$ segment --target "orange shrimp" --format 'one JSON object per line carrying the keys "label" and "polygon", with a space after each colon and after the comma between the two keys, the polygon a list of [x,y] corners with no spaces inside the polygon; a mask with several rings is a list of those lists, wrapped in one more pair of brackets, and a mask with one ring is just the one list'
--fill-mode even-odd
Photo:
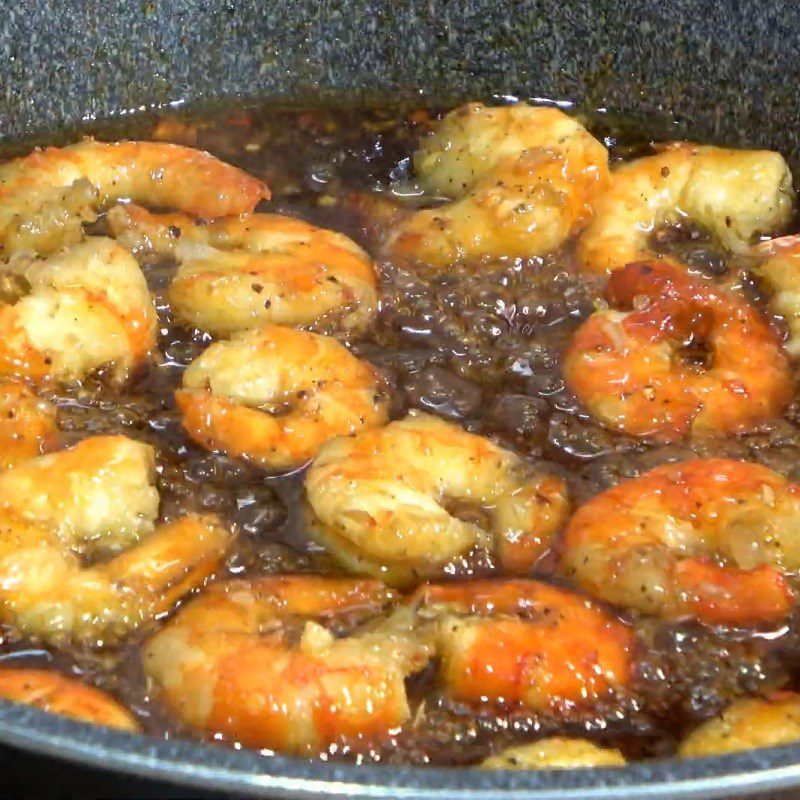
{"label": "orange shrimp", "polygon": [[375,615],[392,600],[392,594],[378,581],[296,575],[232,581],[214,585],[186,606],[144,646],[144,666],[170,708],[192,727],[255,747],[309,755],[341,742],[356,746],[381,737],[407,719],[410,713],[403,677],[425,665],[430,651],[413,633],[413,619],[404,608],[371,627],[364,627],[347,637],[335,639],[318,621],[333,621],[348,615]]}
{"label": "orange shrimp", "polygon": [[204,152],[173,144],[129,141],[106,143],[85,139],[67,147],[38,150],[0,166],[0,253],[7,257],[21,252],[45,255],[83,238],[82,223],[94,221],[100,208],[119,199],[127,199],[159,207],[174,208],[206,219],[251,212],[259,201],[270,197],[269,189],[262,181]]}
{"label": "orange shrimp", "polygon": [[489,702],[508,707],[520,706],[537,711],[559,713],[594,705],[629,683],[633,675],[634,634],[627,626],[580,595],[538,581],[522,579],[422,586],[412,600],[436,620],[437,649],[442,659],[441,680],[450,695],[463,702],[478,704]]}
{"label": "orange shrimp", "polygon": [[0,379],[0,470],[11,467],[40,455],[58,445],[60,438],[56,422],[56,406],[38,397],[26,383],[10,379]]}
{"label": "orange shrimp", "polygon": [[185,372],[182,389],[176,392],[176,403],[181,412],[183,425],[192,439],[205,447],[244,457],[264,467],[278,470],[297,467],[311,460],[327,440],[384,424],[388,419],[388,398],[378,374],[368,363],[359,360],[333,338],[273,325],[269,325],[211,345]]}
{"label": "orange shrimp", "polygon": [[[563,360],[566,383],[604,426],[638,436],[649,436],[668,442],[690,435],[748,432],[779,414],[792,396],[794,379],[777,334],[752,306],[697,278],[691,277],[679,266],[665,262],[641,262],[612,273],[606,292],[610,305],[627,310],[598,310],[576,332]],[[690,363],[692,353],[699,355],[705,363]]]}
{"label": "orange shrimp", "polygon": [[579,508],[569,522],[562,540],[561,566],[563,573],[592,595],[645,613],[671,617],[694,617],[709,623],[744,625],[778,621],[787,615],[795,598],[785,575],[800,568],[800,542],[794,534],[800,521],[800,486],[765,467],[751,463],[722,459],[707,459],[662,466],[605,491]]}
{"label": "orange shrimp", "polygon": [[131,713],[107,693],[87,685],[77,679],[69,677],[51,669],[1,667],[0,672],[0,698],[14,702],[33,706],[50,713],[67,716],[77,720],[107,727],[136,732],[140,731],[140,726]]}

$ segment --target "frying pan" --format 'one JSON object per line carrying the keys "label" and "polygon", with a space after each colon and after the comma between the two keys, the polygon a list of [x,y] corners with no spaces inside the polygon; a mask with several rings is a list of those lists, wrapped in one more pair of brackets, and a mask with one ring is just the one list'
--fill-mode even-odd
{"label": "frying pan", "polygon": [[[799,157],[800,4],[759,0],[405,0],[293,0],[267,3],[250,0],[42,0],[4,4],[0,19],[0,139],[30,137],[50,129],[156,108],[240,95],[284,98],[346,94],[375,98],[420,95],[466,99],[499,95],[568,99],[634,116],[662,112],[675,125],[675,137],[689,130],[695,138],[779,149],[797,168]],[[548,800],[627,798],[787,796],[800,786],[800,745],[692,761],[654,761],[617,769],[502,773],[475,770],[363,767],[264,757],[255,752],[186,741],[162,741],[89,726],[0,701],[0,742],[106,769],[244,795],[305,798],[326,794],[359,798],[506,798]]]}

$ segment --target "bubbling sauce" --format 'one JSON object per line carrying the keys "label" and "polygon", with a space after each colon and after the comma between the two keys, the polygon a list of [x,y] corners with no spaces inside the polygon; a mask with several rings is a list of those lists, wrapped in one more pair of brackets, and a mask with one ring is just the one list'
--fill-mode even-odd
{"label": "bubbling sauce", "polygon": [[[604,489],[659,465],[696,456],[720,456],[757,461],[793,479],[800,478],[800,405],[792,403],[782,417],[756,434],[671,445],[654,444],[610,431],[593,421],[562,381],[560,360],[570,336],[600,303],[601,286],[577,272],[569,243],[560,253],[529,260],[502,260],[479,270],[415,270],[380,262],[380,310],[371,332],[349,338],[327,330],[384,373],[392,392],[391,415],[396,419],[413,407],[454,421],[563,476],[577,505]],[[365,758],[392,764],[467,765],[477,763],[500,746],[550,734],[577,735],[620,748],[628,758],[670,755],[685,731],[721,710],[731,697],[774,687],[800,688],[795,671],[800,645],[794,618],[778,631],[715,629],[698,624],[633,619],[644,647],[633,686],[608,707],[563,718],[520,711],[502,714],[461,706],[437,691],[435,663],[409,680],[414,720]],[[159,311],[159,359],[122,388],[111,388],[101,373],[76,385],[48,387],[41,393],[58,406],[58,424],[69,443],[100,433],[121,433],[156,447],[162,521],[172,520],[188,510],[218,513],[237,532],[237,543],[225,565],[230,577],[288,573],[340,574],[342,569],[306,536],[302,513],[302,473],[273,477],[244,462],[197,448],[183,434],[172,398],[185,368],[213,340],[205,333],[179,326],[164,296],[176,265],[167,259],[151,257],[141,263]],[[344,232],[375,254],[375,242],[362,220],[343,199],[353,192],[372,192],[413,207],[431,201],[414,182],[409,163],[421,126],[439,110],[380,107],[313,108],[254,104],[236,110],[223,106],[195,110],[181,116],[146,116],[91,131],[101,138],[157,138],[201,148],[266,180],[274,198],[260,207]],[[0,642],[0,664],[54,666],[111,692],[133,711],[147,734],[160,737],[196,736],[165,710],[145,678],[138,655],[141,635],[118,649],[57,651],[26,640],[7,627]],[[700,230],[686,225],[657,232],[651,245],[709,276],[736,279],[739,267]],[[609,149],[613,162],[649,153],[654,139],[667,138],[672,130],[663,124],[588,115],[587,126]],[[473,551],[456,564],[456,579],[498,574],[489,554]],[[553,564],[545,560],[538,572],[553,580]],[[338,749],[322,758],[349,758]],[[14,146],[5,155],[24,152],[24,146]],[[751,285],[754,302],[763,301]]]}

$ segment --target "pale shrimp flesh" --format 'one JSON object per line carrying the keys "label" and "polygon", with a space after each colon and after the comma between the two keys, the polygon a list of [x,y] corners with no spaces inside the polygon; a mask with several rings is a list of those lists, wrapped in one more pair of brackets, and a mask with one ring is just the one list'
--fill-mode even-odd
{"label": "pale shrimp flesh", "polygon": [[605,293],[612,308],[599,309],[575,332],[562,363],[566,382],[592,414],[608,428],[670,442],[687,436],[750,432],[778,416],[792,397],[795,381],[777,331],[749,303],[704,280],[691,276],[677,265],[661,261],[632,263],[612,274]]}
{"label": "pale shrimp flesh", "polygon": [[701,459],[661,466],[609,489],[578,508],[564,531],[561,558],[562,571],[584,590],[607,601],[647,614],[673,618],[690,617],[712,624],[745,625],[772,624],[785,618],[796,599],[786,577],[800,568],[800,539],[795,535],[800,523],[800,486],[759,464],[723,459]]}
{"label": "pale shrimp flesh", "polygon": [[183,594],[200,585],[219,567],[231,542],[231,535],[214,516],[189,515],[169,524],[155,526],[159,498],[154,486],[155,468],[152,448],[120,436],[88,438],[71,449],[31,459],[1,474],[0,503],[0,618],[30,637],[55,644],[72,642],[95,646],[118,642],[132,631],[171,610]]}
{"label": "pale shrimp flesh", "polygon": [[446,196],[450,201],[435,207],[411,212],[390,232],[386,245],[387,255],[415,260],[440,268],[486,260],[533,258],[551,252],[590,221],[594,203],[608,181],[608,155],[606,149],[577,120],[552,107],[532,107],[524,103],[494,108],[473,102],[448,113],[422,142],[414,157],[414,170],[425,191],[436,197]]}
{"label": "pale shrimp flesh", "polygon": [[125,379],[148,358],[156,346],[157,313],[143,274],[137,262],[124,248],[107,238],[92,237],[42,260],[19,257],[2,266],[6,291],[0,301],[0,374],[40,381],[49,378],[65,381],[82,379],[91,372],[103,369],[115,380]]}
{"label": "pale shrimp flesh", "polygon": [[623,267],[629,263],[650,258],[654,255],[648,239],[658,227],[687,220],[710,232],[729,251],[740,254],[760,234],[769,234],[784,227],[791,217],[794,200],[791,172],[784,158],[777,152],[729,149],[680,142],[666,147],[660,153],[621,164],[612,171],[609,188],[595,204],[595,214],[578,242],[577,256],[585,271],[603,274]]}
{"label": "pale shrimp flesh", "polygon": [[[306,477],[306,493],[311,512],[309,522],[312,535],[351,571],[376,576],[396,586],[408,585],[423,577],[438,575],[453,560],[478,547],[490,552],[511,573],[526,573],[548,550],[550,542],[565,520],[568,507],[567,490],[562,478],[537,471],[515,454],[432,415],[413,413],[382,428],[328,441],[320,450]],[[463,519],[458,516],[455,506],[461,506]]]}
{"label": "pale shrimp flesh", "polygon": [[241,457],[268,469],[283,470],[298,467],[312,459],[327,440],[384,424],[388,421],[388,391],[380,376],[371,365],[358,359],[333,338],[274,325],[269,325],[213,344],[189,365],[175,399],[187,434],[203,447]]}
{"label": "pale shrimp flesh", "polygon": [[566,737],[554,736],[528,744],[511,747],[486,759],[480,766],[485,769],[500,770],[521,770],[564,769],[625,766],[626,760],[618,749],[600,746],[586,740]]}
{"label": "pale shrimp flesh", "polygon": [[694,758],[794,743],[800,741],[800,695],[787,691],[776,691],[764,698],[745,698],[734,701],[721,715],[702,724],[683,739],[676,754],[683,758]]}
{"label": "pale shrimp flesh", "polygon": [[445,692],[456,700],[472,705],[490,705],[502,710],[526,709],[562,717],[580,709],[591,709],[612,700],[632,682],[636,642],[632,629],[579,594],[538,581],[517,579],[493,581],[484,580],[422,586],[412,598],[419,614],[432,618],[435,626],[435,646],[441,663],[439,679]]}
{"label": "pale shrimp flesh", "polygon": [[373,624],[362,624],[344,638],[335,638],[323,623],[379,614],[393,597],[383,584],[376,581],[297,575],[231,581],[214,585],[186,606],[144,645],[144,666],[168,706],[193,728],[247,745],[292,754],[311,755],[335,746],[359,749],[387,735],[411,716],[404,680],[405,676],[424,667],[430,656],[429,648],[413,631],[413,616],[400,609]]}
{"label": "pale shrimp flesh", "polygon": [[108,212],[108,224],[118,240],[134,252],[170,255],[179,263],[167,294],[174,314],[184,323],[221,336],[271,323],[300,326],[313,324],[356,331],[367,328],[377,312],[377,278],[370,257],[346,235],[278,214],[251,214],[204,224],[182,214],[154,214],[134,206],[119,206]]}
{"label": "pale shrimp flesh", "polygon": [[788,329],[788,337],[784,344],[786,351],[794,358],[800,357],[800,236],[794,235],[771,240],[754,247],[752,253],[761,261],[751,270],[761,285],[767,289],[769,307],[772,312],[783,319]]}
{"label": "pale shrimp flesh", "polygon": [[84,235],[83,223],[95,221],[100,210],[117,200],[130,200],[161,208],[173,208],[205,219],[251,212],[260,200],[270,198],[269,189],[262,181],[204,152],[173,144],[129,141],[107,143],[85,139],[68,147],[37,149],[28,155],[0,166],[0,257],[7,258],[20,253],[44,256],[65,246],[81,241]]}
{"label": "pale shrimp flesh", "polygon": [[140,725],[132,714],[108,693],[88,685],[78,679],[60,673],[53,669],[0,667],[0,698],[13,702],[29,705],[50,713],[69,717],[82,722],[132,732],[140,732]]}

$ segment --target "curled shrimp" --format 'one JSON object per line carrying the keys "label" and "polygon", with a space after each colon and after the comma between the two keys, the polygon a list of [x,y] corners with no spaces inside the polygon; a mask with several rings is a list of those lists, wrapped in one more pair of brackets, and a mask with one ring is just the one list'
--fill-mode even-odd
{"label": "curled shrimp", "polygon": [[788,340],[784,344],[786,351],[795,358],[800,356],[800,235],[783,237],[765,242],[753,249],[753,253],[761,258],[761,262],[751,270],[769,293],[769,306],[771,311],[784,319],[789,330]]}
{"label": "curled shrimp", "polygon": [[793,204],[792,176],[786,161],[778,152],[728,149],[677,142],[657,154],[622,164],[612,171],[609,188],[595,204],[595,215],[578,241],[577,258],[588,272],[603,273],[619,269],[632,262],[651,258],[653,254],[647,239],[659,226],[688,218],[709,231],[720,243],[733,252],[742,252],[757,234],[770,233],[784,226],[790,220]]}
{"label": "curled shrimp", "polygon": [[346,330],[361,330],[369,326],[377,311],[377,287],[375,271],[368,255],[345,235],[277,214],[254,214],[202,224],[182,214],[153,214],[136,206],[118,207],[109,211],[108,222],[117,239],[135,252],[153,252],[172,255],[180,265],[167,293],[174,312],[181,321],[221,336],[271,323],[294,325],[335,322]]}
{"label": "curled shrimp", "polygon": [[55,448],[60,442],[60,435],[57,428],[56,418],[57,410],[53,404],[37,396],[27,384],[17,380],[0,378],[0,470],[8,468],[40,455],[46,451]]}
{"label": "curled shrimp", "polygon": [[589,220],[594,202],[608,180],[608,157],[606,149],[579,122],[554,108],[531,107],[524,103],[495,109],[474,102],[446,114],[414,155],[414,168],[422,185],[430,194],[452,198],[450,203],[410,213],[392,232],[386,244],[389,255],[411,258],[440,267],[487,258],[529,258],[551,252]]}
{"label": "curled shrimp", "polygon": [[0,667],[0,698],[14,702],[29,705],[51,713],[70,717],[83,722],[137,733],[141,728],[133,715],[109,694],[51,669]]}
{"label": "curled shrimp", "polygon": [[577,509],[563,534],[561,562],[563,571],[583,589],[610,602],[646,613],[670,617],[694,617],[709,623],[741,625],[780,621],[790,611],[794,596],[785,575],[800,568],[800,545],[795,534],[800,516],[800,487],[762,465],[723,459],[703,459],[662,466],[609,489]]}
{"label": "curled shrimp", "polygon": [[597,419],[607,427],[635,435],[671,441],[688,435],[747,432],[778,415],[791,398],[794,381],[778,335],[750,304],[686,273],[679,265],[655,261],[631,264],[611,275],[606,294],[613,308],[595,312],[576,332],[564,358],[564,375],[569,386]]}
{"label": "curled shrimp", "polygon": [[82,223],[94,221],[100,208],[120,199],[127,199],[159,207],[174,208],[204,218],[235,215],[252,211],[260,199],[269,199],[269,189],[262,181],[201,151],[173,144],[129,141],[106,143],[86,139],[68,147],[38,150],[0,166],[0,255],[8,257],[20,252],[44,255],[83,239]]}
{"label": "curled shrimp", "polygon": [[413,596],[415,606],[435,621],[435,645],[441,661],[440,679],[446,692],[453,698],[471,704],[491,703],[510,709],[517,707],[562,715],[574,709],[596,706],[632,681],[635,640],[630,628],[576,593],[533,580],[495,580],[422,586]]}
{"label": "curled shrimp", "polygon": [[[439,575],[447,564],[477,546],[495,553],[505,568],[513,572],[526,572],[547,551],[550,541],[565,519],[568,506],[565,483],[558,477],[538,473],[514,453],[430,415],[414,413],[388,426],[328,442],[321,449],[306,478],[306,493],[312,513],[310,522],[312,534],[352,571],[377,576],[395,585],[409,585],[421,576]],[[471,504],[473,521],[462,520],[447,507]]]}
{"label": "curled shrimp", "polygon": [[313,754],[345,741],[352,747],[381,737],[410,717],[404,676],[424,666],[429,657],[428,649],[413,632],[413,617],[406,618],[402,609],[375,625],[363,627],[343,638],[335,638],[320,622],[341,620],[349,615],[378,614],[393,597],[381,582],[312,576],[280,576],[215,584],[186,606],[145,644],[144,667],[169,707],[194,728],[251,746],[298,754]]}
{"label": "curled shrimp", "polygon": [[765,698],[747,698],[736,700],[718,717],[705,722],[683,739],[678,749],[678,756],[684,758],[700,757],[800,742],[800,695],[787,691],[777,691]]}
{"label": "curled shrimp", "polygon": [[0,475],[0,617],[29,636],[58,644],[70,641],[98,645],[116,641],[170,609],[183,594],[201,584],[219,566],[232,538],[215,517],[190,515],[166,525],[155,526],[158,504],[152,448],[120,436],[88,438],[71,449],[29,460]]}
{"label": "curled shrimp", "polygon": [[504,770],[567,769],[585,767],[605,767],[624,766],[626,761],[618,749],[599,746],[586,740],[554,736],[528,744],[511,747],[486,759],[480,766],[485,769]]}
{"label": "curled shrimp", "polygon": [[183,387],[176,394],[176,403],[181,412],[183,425],[192,439],[205,447],[244,457],[264,467],[282,469],[299,466],[314,457],[326,440],[339,435],[350,434],[385,423],[388,418],[388,397],[377,373],[369,364],[358,359],[333,338],[268,324],[259,330],[241,333],[230,340],[214,343],[184,372]]}
{"label": "curled shrimp", "polygon": [[155,347],[157,322],[155,306],[138,263],[123,247],[106,238],[93,237],[41,260],[18,257],[2,267],[6,285],[0,308],[0,373],[37,380],[52,378],[61,380],[80,379],[92,371],[104,367],[118,380],[127,377],[133,368],[143,362]]}

